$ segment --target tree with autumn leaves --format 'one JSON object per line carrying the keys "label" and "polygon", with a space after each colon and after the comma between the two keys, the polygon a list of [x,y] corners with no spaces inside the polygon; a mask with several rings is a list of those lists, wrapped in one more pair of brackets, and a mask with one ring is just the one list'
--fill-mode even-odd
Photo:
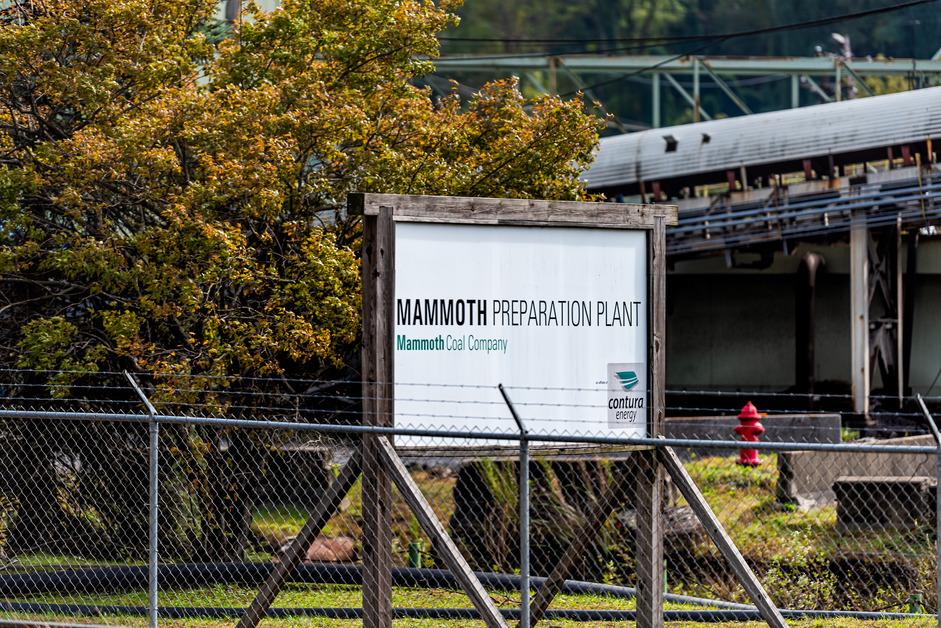
{"label": "tree with autumn leaves", "polygon": [[[413,80],[431,71],[438,48],[436,34],[455,21],[453,3],[418,0],[287,0],[269,14],[249,7],[224,38],[207,37],[216,0],[16,0],[0,16],[0,365],[32,383],[53,384],[52,394],[72,395],[84,372],[128,370],[150,375],[156,403],[211,402],[219,387],[250,387],[255,378],[317,378],[328,372],[354,376],[360,325],[359,222],[345,213],[345,196],[353,191],[420,194],[577,199],[585,194],[576,177],[589,161],[599,128],[577,100],[523,100],[514,81],[491,82],[468,103],[453,97],[436,100]],[[236,480],[235,465],[264,458],[257,441],[230,434],[223,456],[217,435],[181,428],[164,432],[164,446],[191,456],[171,471],[186,481],[162,484],[205,496],[199,524],[174,524],[179,555],[237,559],[245,546],[245,512],[251,502],[249,482]],[[140,462],[116,458],[126,435],[120,426],[97,426],[96,438],[39,423],[6,427],[31,430],[10,456],[14,475],[27,466],[36,470],[5,488],[13,507],[13,544],[24,552],[40,542],[36,530],[62,524],[75,537],[76,515],[55,491],[57,449],[74,440],[67,455],[107,461],[127,472]],[[123,515],[109,525],[107,513],[129,497],[113,491],[137,485],[117,477],[110,484],[95,476],[98,492],[112,496],[96,507],[95,524],[120,539],[146,518]],[[134,552],[117,540],[104,553],[116,556]],[[192,534],[205,536],[199,551],[182,548]]]}
{"label": "tree with autumn leaves", "polygon": [[511,80],[489,84],[464,108],[456,97],[435,102],[410,81],[430,71],[438,46],[435,34],[454,20],[448,5],[415,0],[288,0],[273,13],[250,12],[229,36],[213,46],[200,31],[217,4],[211,0],[38,0],[18,3],[0,30],[0,212],[0,275],[3,287],[2,361],[8,366],[44,369],[126,368],[143,372],[226,375],[311,376],[348,361],[359,330],[358,222],[343,213],[346,194],[355,191],[425,194],[575,199],[584,194],[576,176],[588,161],[596,140],[597,122],[582,113],[580,102],[547,98],[525,103]]}

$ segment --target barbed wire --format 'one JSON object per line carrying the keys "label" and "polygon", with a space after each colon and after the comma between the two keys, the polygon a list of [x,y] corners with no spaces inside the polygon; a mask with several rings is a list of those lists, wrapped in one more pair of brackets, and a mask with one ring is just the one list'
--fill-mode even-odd
{"label": "barbed wire", "polygon": [[[393,401],[404,404],[449,405],[471,405],[504,408],[506,403],[498,400],[479,399],[431,398],[371,396],[338,396],[319,395],[312,397],[322,401],[346,402],[342,406],[289,404],[273,405],[264,403],[250,404],[221,400],[171,400],[154,401],[160,407],[213,408],[223,408],[227,411],[243,410],[254,411],[294,411],[328,413],[362,414],[362,409],[349,407],[351,401]],[[0,398],[0,405],[18,405],[29,403],[63,405],[67,404],[137,406],[142,406],[140,400],[91,397],[59,397],[13,396]],[[683,417],[678,413],[699,412],[726,415],[737,415],[742,409],[736,405],[666,405],[664,409],[677,417]],[[516,400],[513,405],[526,408],[604,409],[608,407],[605,403],[573,402],[555,402]],[[762,412],[763,416],[773,417],[778,415],[841,414],[847,410],[827,408],[788,407],[772,407]],[[869,415],[886,416],[903,416],[925,418],[921,412],[913,411],[876,409],[868,411]],[[279,396],[272,395],[259,401]],[[472,419],[478,415],[466,415]],[[567,420],[578,420],[577,416]]]}
{"label": "barbed wire", "polygon": [[[253,381],[282,384],[286,382],[321,384],[359,385],[363,382],[357,379],[317,378],[293,378],[276,376],[262,377],[254,376],[201,374],[197,373],[185,374],[161,371],[154,372],[135,372],[131,374],[143,378],[152,378],[210,380]],[[720,388],[716,387],[704,388],[691,388],[687,386],[666,388],[666,394],[739,395],[751,394],[770,396],[790,396],[836,398],[851,398],[851,393],[802,392],[796,391],[780,391],[765,389]],[[17,368],[1,367],[0,373],[20,374],[24,373],[57,375],[66,374],[85,376],[107,376],[121,379],[121,385],[71,383],[11,382],[24,385],[37,386],[46,385],[114,389],[128,389],[123,371],[103,371]],[[396,380],[391,382],[378,380],[370,383],[376,385],[384,385],[389,384],[401,386],[489,389],[496,388],[498,384],[475,384],[444,382],[420,382]],[[591,387],[543,386],[519,385],[505,384],[506,389],[576,391],[607,390],[599,385]],[[871,398],[883,398],[896,399],[896,395],[870,395]],[[905,395],[904,398],[914,398],[914,395]],[[924,398],[941,399],[941,396]],[[202,388],[194,388],[191,390],[205,390]],[[231,390],[227,388],[210,390]]]}

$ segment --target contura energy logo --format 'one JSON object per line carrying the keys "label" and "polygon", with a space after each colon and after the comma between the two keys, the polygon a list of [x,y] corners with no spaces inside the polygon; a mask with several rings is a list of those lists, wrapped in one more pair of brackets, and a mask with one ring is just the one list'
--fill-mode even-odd
{"label": "contura energy logo", "polygon": [[616,374],[621,385],[625,391],[630,391],[638,384],[639,380],[635,371],[618,371]]}
{"label": "contura energy logo", "polygon": [[620,428],[633,426],[642,429],[646,426],[647,417],[646,410],[646,364],[640,363],[607,363],[607,401],[608,423],[610,427]]}

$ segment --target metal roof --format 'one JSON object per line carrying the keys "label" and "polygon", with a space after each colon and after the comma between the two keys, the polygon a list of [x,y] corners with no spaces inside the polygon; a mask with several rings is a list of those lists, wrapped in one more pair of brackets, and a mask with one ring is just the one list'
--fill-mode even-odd
{"label": "metal roof", "polygon": [[[690,175],[734,169],[744,166],[782,162],[920,141],[941,136],[941,86],[925,89],[788,110],[654,129],[602,139],[593,164],[583,176],[589,189],[602,189],[646,181],[666,180]],[[666,151],[675,141],[675,151]]]}

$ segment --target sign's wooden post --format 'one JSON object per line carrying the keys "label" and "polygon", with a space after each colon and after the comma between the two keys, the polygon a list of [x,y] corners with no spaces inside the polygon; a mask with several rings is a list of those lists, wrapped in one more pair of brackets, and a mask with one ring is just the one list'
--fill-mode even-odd
{"label": "sign's wooden post", "polygon": [[[393,425],[394,364],[393,355],[394,303],[394,225],[391,207],[381,207],[373,214],[363,216],[364,224],[362,263],[363,294],[362,299],[363,327],[362,367],[364,425],[389,426]],[[377,435],[364,435],[362,442],[363,582],[363,624],[365,628],[391,628],[392,622],[391,483],[383,464]]]}
{"label": "sign's wooden post", "polygon": [[[641,628],[663,625],[663,530],[662,526],[663,472],[654,449],[640,454],[644,457],[638,476],[636,514],[637,528],[635,553],[637,568],[637,624]],[[648,419],[648,435],[654,438],[662,434],[665,409],[665,368],[664,364],[666,319],[665,300],[666,287],[665,222],[663,216],[656,216],[648,242],[648,313],[651,330],[651,341],[648,355],[650,391],[650,405]]]}

